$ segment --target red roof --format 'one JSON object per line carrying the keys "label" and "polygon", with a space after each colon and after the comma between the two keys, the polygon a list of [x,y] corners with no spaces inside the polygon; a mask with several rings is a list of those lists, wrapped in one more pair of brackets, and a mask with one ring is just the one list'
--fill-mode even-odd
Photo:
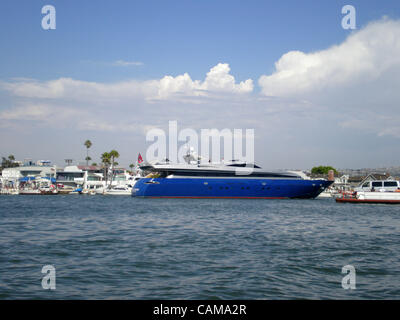
{"label": "red roof", "polygon": [[101,170],[102,168],[103,167],[97,166],[92,166],[78,165],[77,167],[81,170]]}

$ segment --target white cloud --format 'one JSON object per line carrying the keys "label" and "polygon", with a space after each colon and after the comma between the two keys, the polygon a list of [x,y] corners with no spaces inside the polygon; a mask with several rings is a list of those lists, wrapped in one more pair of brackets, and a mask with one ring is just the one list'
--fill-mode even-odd
{"label": "white cloud", "polygon": [[[301,107],[301,101],[308,101],[309,113],[323,112],[323,123],[336,123],[335,135],[343,132],[367,135],[385,139],[390,137],[399,138],[398,122],[400,94],[400,32],[400,20],[383,19],[370,23],[365,27],[352,33],[342,43],[320,51],[308,53],[293,51],[284,54],[275,64],[276,70],[270,75],[262,75],[258,81],[261,88],[261,95],[279,101],[293,100]],[[282,108],[288,108],[286,103]]]}
{"label": "white cloud", "polygon": [[253,90],[253,80],[249,79],[243,82],[236,84],[235,79],[230,73],[230,69],[229,64],[224,63],[220,63],[210,69],[210,70],[207,74],[206,79],[202,82],[198,80],[192,80],[188,73],[174,77],[168,76],[163,77],[160,81],[153,83],[158,89],[158,94],[157,98],[162,99],[176,95],[189,96],[206,96],[210,93],[217,93],[240,94],[251,93]]}
{"label": "white cloud", "polygon": [[40,82],[32,79],[20,80],[16,80],[13,82],[1,82],[2,87],[10,92],[15,96],[31,98],[59,98],[65,95],[65,82],[70,81],[70,84],[72,84],[72,79],[61,78],[61,79],[44,82]]}
{"label": "white cloud", "polygon": [[230,70],[229,64],[225,64],[219,63],[208,72],[205,80],[200,86],[201,89],[211,91],[235,92],[236,93],[248,93],[253,91],[253,80],[249,79],[245,81],[238,84],[235,83],[235,78],[229,74]]}
{"label": "white cloud", "polygon": [[143,64],[143,62],[137,61],[130,61],[118,60],[113,63],[114,66],[128,67],[131,66],[142,66]]}
{"label": "white cloud", "polygon": [[1,112],[0,113],[0,120],[40,120],[46,118],[49,113],[51,109],[45,106],[39,105],[31,105],[33,106],[25,107],[19,107],[12,109],[5,110]]}
{"label": "white cloud", "polygon": [[184,73],[186,74],[175,76],[177,77],[167,76],[163,77],[162,79],[153,83],[154,87],[157,87],[157,97],[151,97],[154,98],[158,98],[163,99],[167,98],[172,95],[177,94],[195,96],[201,95],[201,92],[197,91],[200,89],[200,80],[193,81],[189,75],[190,74]]}
{"label": "white cloud", "polygon": [[229,65],[220,63],[208,72],[205,81],[196,80],[192,80],[188,73],[174,77],[172,76],[166,76],[158,80],[137,81],[135,80],[113,83],[102,83],[82,81],[69,78],[61,78],[45,82],[33,80],[16,80],[12,82],[3,82],[2,87],[12,93],[12,95],[20,97],[53,99],[57,98],[78,99],[82,100],[91,99],[103,99],[142,98],[146,100],[206,96],[213,93],[239,94],[250,93],[253,89],[253,81],[249,79],[238,84],[235,83],[235,78],[229,74],[230,70]]}
{"label": "white cloud", "polygon": [[314,92],[328,88],[343,86],[357,82],[366,82],[375,80],[392,68],[400,68],[400,21],[384,19],[369,24],[363,29],[352,34],[342,43],[321,51],[309,53],[298,51],[291,51],[283,55],[275,65],[276,71],[270,75],[264,75],[259,78],[259,84],[264,95],[275,96],[286,96]]}
{"label": "white cloud", "polygon": [[0,126],[4,127],[8,124],[17,124],[23,121],[26,126],[26,122],[37,123],[44,126],[50,127],[54,129],[76,129],[80,131],[127,132],[131,132],[142,133],[144,129],[145,125],[140,123],[137,119],[129,117],[109,117],[104,118],[101,114],[91,112],[80,106],[55,106],[51,104],[28,104],[5,110],[0,112]]}
{"label": "white cloud", "polygon": [[128,81],[108,84],[102,83],[83,81],[67,78],[59,78],[59,79],[42,82],[43,81],[30,80],[7,82],[2,82],[2,87],[8,91],[13,95],[18,97],[48,99],[55,99],[66,98],[71,99],[75,98],[81,100],[100,98],[133,97],[147,94],[151,95],[157,93],[153,88],[152,92],[146,90],[151,88],[150,82],[146,82]]}
{"label": "white cloud", "polygon": [[27,121],[36,122],[57,128],[58,127],[64,127],[73,125],[74,123],[78,123],[84,118],[88,116],[88,112],[80,108],[55,106],[50,104],[32,104],[28,102],[17,107],[4,110],[0,112],[0,122],[4,123],[7,122],[12,122]]}

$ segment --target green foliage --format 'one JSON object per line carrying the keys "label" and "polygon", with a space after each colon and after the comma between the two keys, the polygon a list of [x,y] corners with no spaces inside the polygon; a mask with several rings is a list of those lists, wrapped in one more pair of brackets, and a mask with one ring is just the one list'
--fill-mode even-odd
{"label": "green foliage", "polygon": [[110,164],[111,162],[111,157],[109,153],[108,152],[104,152],[101,156],[101,159],[102,163],[106,166]]}
{"label": "green foliage", "polygon": [[87,156],[85,160],[86,160],[86,164],[88,165],[88,164],[91,159],[89,156],[89,149],[92,145],[92,142],[90,140],[86,140],[84,143],[84,144],[87,149]]}
{"label": "green foliage", "polygon": [[88,150],[92,145],[92,142],[90,140],[86,140],[84,143],[84,144]]}
{"label": "green foliage", "polygon": [[114,150],[111,150],[109,154],[111,158],[111,163],[114,163],[116,158],[119,158],[120,155],[119,155],[118,151]]}
{"label": "green foliage", "polygon": [[17,167],[20,165],[17,163],[15,163],[15,157],[13,155],[9,155],[8,158],[2,157],[1,168],[6,168]]}
{"label": "green foliage", "polygon": [[[119,153],[115,150],[111,150],[110,152],[104,152],[101,156],[102,163],[105,171],[105,177],[107,182],[108,180],[108,170],[111,165],[113,169],[117,164],[118,166],[118,162],[115,161],[115,159],[120,157]],[[111,177],[109,187],[111,187],[111,184],[113,180],[113,174],[111,174]]]}
{"label": "green foliage", "polygon": [[339,174],[338,173],[338,171],[334,168],[331,166],[319,166],[317,167],[313,167],[311,171],[312,174],[328,174],[329,170],[333,170],[335,175]]}

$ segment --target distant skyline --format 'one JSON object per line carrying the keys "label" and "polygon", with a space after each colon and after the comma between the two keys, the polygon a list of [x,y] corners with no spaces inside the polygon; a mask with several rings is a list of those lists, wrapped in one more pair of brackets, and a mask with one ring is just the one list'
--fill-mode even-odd
{"label": "distant skyline", "polygon": [[[84,160],[86,156],[85,140],[91,140],[90,157],[99,164],[101,153],[115,149],[121,154],[119,162],[123,167],[135,162],[139,152],[144,155],[149,144],[145,140],[147,130],[156,127],[166,129],[169,120],[177,120],[179,128],[255,129],[255,161],[265,168],[308,169],[317,165],[331,165],[338,168],[366,168],[400,166],[400,91],[400,1],[394,1],[177,1],[75,1],[4,0],[1,5],[0,34],[2,45],[0,52],[0,156],[15,155],[16,159],[49,159],[60,166],[65,164],[64,159]],[[42,7],[49,4],[55,6],[57,23],[56,30],[42,30]],[[341,25],[343,5],[356,7],[356,30],[344,30]]]}

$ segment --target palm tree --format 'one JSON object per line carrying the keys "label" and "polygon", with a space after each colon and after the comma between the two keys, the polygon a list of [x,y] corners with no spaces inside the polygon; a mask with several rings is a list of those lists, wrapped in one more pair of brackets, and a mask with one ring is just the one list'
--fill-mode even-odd
{"label": "palm tree", "polygon": [[13,161],[15,161],[15,157],[13,155],[9,155],[8,158],[2,157],[1,167],[4,168],[15,167],[19,166],[18,164]]}
{"label": "palm tree", "polygon": [[114,150],[112,150],[111,152],[110,150],[109,156],[110,156],[112,171],[111,173],[110,188],[113,180],[113,174],[114,166],[118,164],[115,160],[117,157],[118,159],[120,155],[119,155],[118,151]]}
{"label": "palm tree", "polygon": [[133,171],[133,169],[135,165],[131,163],[129,166],[130,170],[131,168],[131,174]]}
{"label": "palm tree", "polygon": [[88,167],[88,165],[89,160],[91,160],[91,159],[88,154],[89,149],[92,145],[92,142],[90,140],[86,140],[84,143],[85,147],[86,145],[87,151],[87,156],[85,160],[86,160],[87,164]]}
{"label": "palm tree", "polygon": [[108,178],[108,169],[111,162],[111,158],[110,153],[106,152],[104,152],[101,156],[101,160],[103,165],[104,171],[104,176],[106,185],[107,184]]}
{"label": "palm tree", "polygon": [[116,163],[115,159],[119,158],[120,155],[119,155],[118,151],[114,150],[111,150],[109,154],[111,158],[111,164],[113,165],[117,164]]}

